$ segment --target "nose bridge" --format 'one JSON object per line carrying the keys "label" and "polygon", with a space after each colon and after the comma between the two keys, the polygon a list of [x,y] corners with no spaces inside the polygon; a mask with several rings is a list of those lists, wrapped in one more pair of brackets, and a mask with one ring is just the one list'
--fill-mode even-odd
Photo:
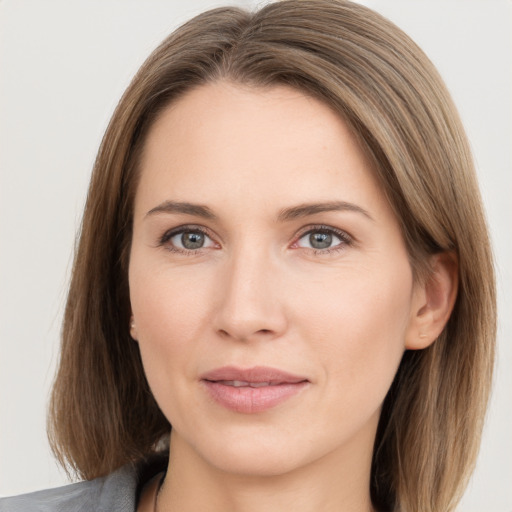
{"label": "nose bridge", "polygon": [[268,248],[263,244],[255,244],[254,240],[247,243],[241,243],[234,249],[227,259],[221,279],[219,307],[217,314],[216,329],[223,334],[239,340],[246,340],[257,335],[278,336],[287,325],[279,295],[276,269]]}

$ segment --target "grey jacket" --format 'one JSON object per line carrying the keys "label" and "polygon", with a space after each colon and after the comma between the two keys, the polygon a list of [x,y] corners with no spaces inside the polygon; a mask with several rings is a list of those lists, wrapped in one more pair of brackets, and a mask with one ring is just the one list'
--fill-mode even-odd
{"label": "grey jacket", "polygon": [[80,482],[53,489],[44,490],[18,496],[0,499],[0,512],[136,512],[138,497],[140,490],[146,482],[159,472],[165,469],[164,461],[160,458],[155,461],[135,467],[131,465],[124,466],[107,476],[88,481]]}

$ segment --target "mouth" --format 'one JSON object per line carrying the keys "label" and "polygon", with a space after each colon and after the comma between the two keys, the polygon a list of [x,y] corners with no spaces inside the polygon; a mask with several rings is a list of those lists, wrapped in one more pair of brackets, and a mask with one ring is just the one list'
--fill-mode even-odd
{"label": "mouth", "polygon": [[212,381],[217,382],[224,385],[236,387],[251,387],[256,388],[268,386],[275,386],[285,384],[285,382],[272,381],[270,382],[252,382],[233,380],[224,380],[220,381]]}
{"label": "mouth", "polygon": [[245,369],[233,367],[222,367],[209,372],[201,376],[201,381],[204,385],[208,394],[218,405],[235,412],[248,414],[264,412],[290,399],[308,386],[309,380],[305,377],[296,375],[273,368],[265,367],[256,367]]}

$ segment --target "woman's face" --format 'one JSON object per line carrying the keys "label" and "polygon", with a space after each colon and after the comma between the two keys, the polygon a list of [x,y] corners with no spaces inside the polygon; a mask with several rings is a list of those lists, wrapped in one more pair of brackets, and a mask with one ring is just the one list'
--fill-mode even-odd
{"label": "woman's face", "polygon": [[129,270],[130,295],[134,322],[132,334],[138,341],[147,378],[159,406],[173,426],[172,442],[211,467],[244,474],[279,474],[320,460],[369,461],[381,406],[402,356],[419,301],[400,228],[367,160],[345,123],[324,104],[288,87],[257,89],[220,82],[195,88],[164,111],[150,130],[141,162],[141,177],[135,200],[134,228]]}

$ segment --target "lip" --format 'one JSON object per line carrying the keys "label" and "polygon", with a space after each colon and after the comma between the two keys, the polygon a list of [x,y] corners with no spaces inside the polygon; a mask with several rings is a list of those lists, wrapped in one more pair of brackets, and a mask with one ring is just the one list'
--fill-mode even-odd
{"label": "lip", "polygon": [[243,369],[231,366],[227,366],[207,372],[200,377],[210,397],[223,407],[236,412],[248,414],[262,412],[272,408],[291,398],[308,386],[309,381],[306,377],[292,374],[275,368],[261,366]]}

